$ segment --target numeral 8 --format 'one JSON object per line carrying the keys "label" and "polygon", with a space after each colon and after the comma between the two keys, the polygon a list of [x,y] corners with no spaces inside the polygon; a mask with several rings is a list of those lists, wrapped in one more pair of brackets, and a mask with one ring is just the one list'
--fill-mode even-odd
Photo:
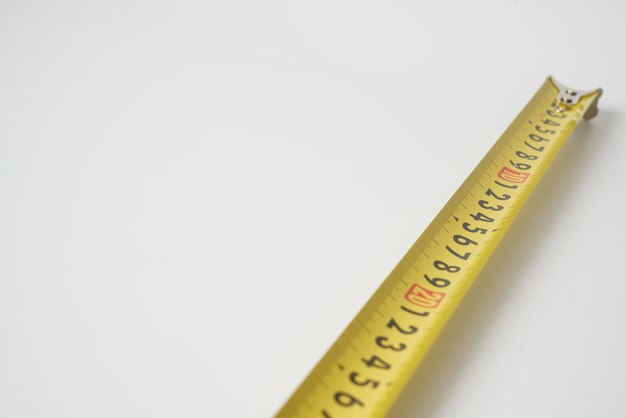
{"label": "numeral 8", "polygon": [[458,272],[461,268],[458,266],[452,266],[442,261],[438,260],[437,260],[433,263],[435,268],[452,273]]}

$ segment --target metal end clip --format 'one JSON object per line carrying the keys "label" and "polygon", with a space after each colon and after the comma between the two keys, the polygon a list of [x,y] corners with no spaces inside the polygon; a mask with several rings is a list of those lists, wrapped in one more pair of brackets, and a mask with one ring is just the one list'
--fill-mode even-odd
{"label": "metal end clip", "polygon": [[550,81],[558,91],[556,100],[553,104],[554,108],[559,112],[565,111],[578,104],[580,100],[586,96],[597,93],[593,101],[589,106],[583,117],[586,120],[591,119],[597,115],[598,111],[597,103],[602,93],[602,89],[592,90],[575,90],[567,87],[559,83],[550,76],[549,79]]}

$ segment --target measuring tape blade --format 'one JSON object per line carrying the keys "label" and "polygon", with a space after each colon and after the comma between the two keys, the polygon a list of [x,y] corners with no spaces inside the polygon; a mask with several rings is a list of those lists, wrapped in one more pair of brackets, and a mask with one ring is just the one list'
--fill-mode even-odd
{"label": "measuring tape blade", "polygon": [[566,88],[549,77],[539,90],[452,197],[279,412],[275,418],[379,418],[385,415],[458,305],[470,286],[565,143],[579,121],[593,117],[597,112],[597,103],[602,91],[577,91]]}

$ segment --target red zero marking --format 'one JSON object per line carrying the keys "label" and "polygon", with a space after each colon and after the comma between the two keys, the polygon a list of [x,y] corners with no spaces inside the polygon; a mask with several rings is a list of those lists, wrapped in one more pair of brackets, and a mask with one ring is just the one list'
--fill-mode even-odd
{"label": "red zero marking", "polygon": [[529,173],[518,172],[507,167],[503,167],[498,174],[498,177],[506,181],[513,183],[522,183],[526,181],[529,176]]}
{"label": "red zero marking", "polygon": [[413,284],[405,295],[405,299],[411,303],[418,306],[430,309],[437,307],[446,295],[445,293],[437,292],[427,289],[417,284]]}

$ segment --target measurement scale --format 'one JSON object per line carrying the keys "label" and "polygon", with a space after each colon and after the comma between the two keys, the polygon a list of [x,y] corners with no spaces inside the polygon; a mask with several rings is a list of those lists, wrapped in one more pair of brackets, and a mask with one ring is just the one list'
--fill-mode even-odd
{"label": "measurement scale", "polygon": [[597,102],[603,90],[579,91],[566,88],[549,77],[539,90],[452,197],[279,412],[275,418],[375,418],[384,417],[438,335],[557,155],[580,120],[593,118],[597,113]]}

